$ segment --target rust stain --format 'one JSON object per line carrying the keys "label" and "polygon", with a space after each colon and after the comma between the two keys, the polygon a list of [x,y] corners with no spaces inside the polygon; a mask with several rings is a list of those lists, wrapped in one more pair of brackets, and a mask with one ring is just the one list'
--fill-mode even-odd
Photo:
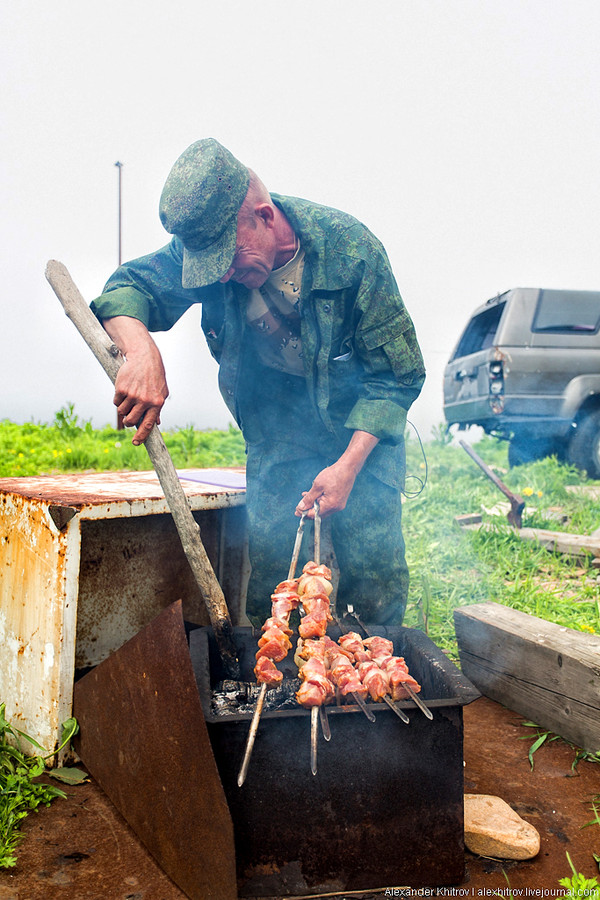
{"label": "rust stain", "polygon": [[54,742],[56,703],[59,693],[59,662],[62,633],[61,611],[65,558],[64,537],[53,532],[43,508],[14,495],[0,509],[0,531],[11,531],[12,542],[3,542],[0,566],[0,643],[10,651],[0,656],[0,683],[7,685],[7,709],[9,716],[15,714],[19,721],[27,724],[25,730],[46,747]]}

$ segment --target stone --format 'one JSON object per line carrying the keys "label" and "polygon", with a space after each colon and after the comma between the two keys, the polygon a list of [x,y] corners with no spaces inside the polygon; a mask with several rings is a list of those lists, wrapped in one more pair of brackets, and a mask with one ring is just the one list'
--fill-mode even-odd
{"label": "stone", "polygon": [[536,856],[540,848],[540,837],[538,831],[530,824],[524,820],[500,797],[483,794],[464,794],[464,835],[466,848],[477,855],[501,859],[525,860]]}

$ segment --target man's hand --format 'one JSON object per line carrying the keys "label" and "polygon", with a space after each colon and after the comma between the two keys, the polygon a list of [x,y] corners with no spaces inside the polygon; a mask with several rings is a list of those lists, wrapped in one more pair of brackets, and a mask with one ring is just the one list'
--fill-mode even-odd
{"label": "man's hand", "polygon": [[106,331],[125,356],[125,361],[118,372],[115,384],[114,402],[125,426],[138,426],[131,443],[138,445],[145,441],[155,424],[160,424],[160,412],[169,393],[162,358],[158,349],[142,321],[130,317],[119,316],[104,320],[103,324]]}
{"label": "man's hand", "polygon": [[369,454],[378,442],[377,438],[366,432],[356,431],[353,435],[346,450],[339,460],[319,473],[314,480],[310,490],[302,493],[302,499],[297,506],[295,513],[299,517],[305,512],[309,518],[314,518],[313,506],[317,500],[319,504],[319,511],[322,518],[345,508],[356,478]]}

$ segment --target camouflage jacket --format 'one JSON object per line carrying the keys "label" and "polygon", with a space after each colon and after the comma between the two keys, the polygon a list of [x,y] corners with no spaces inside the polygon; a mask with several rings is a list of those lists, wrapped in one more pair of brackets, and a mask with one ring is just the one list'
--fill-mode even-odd
{"label": "camouflage jacket", "polygon": [[[367,431],[381,440],[369,457],[366,468],[383,481],[396,486],[402,484],[404,472],[403,440],[407,410],[420,392],[426,373],[410,316],[403,303],[383,246],[365,226],[346,213],[303,200],[272,194],[273,202],[285,212],[306,253],[301,292],[301,332],[307,391],[316,415],[342,452],[353,430]],[[219,363],[219,386],[223,397],[248,442],[263,440],[252,373],[256,360],[245,340],[247,289],[232,282],[196,289],[181,288],[182,244],[176,237],[162,250],[122,265],[107,282],[102,296],[91,305],[99,319],[122,314],[138,318],[152,331],[168,330],[192,304],[202,303],[202,325],[211,353]]]}

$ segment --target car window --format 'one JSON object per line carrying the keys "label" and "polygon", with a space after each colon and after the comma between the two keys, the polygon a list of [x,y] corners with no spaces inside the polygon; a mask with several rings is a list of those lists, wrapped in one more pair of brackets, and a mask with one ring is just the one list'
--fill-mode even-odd
{"label": "car window", "polygon": [[503,301],[473,317],[467,326],[460,340],[454,355],[453,360],[487,348],[493,344],[497,329],[506,301]]}
{"label": "car window", "polygon": [[537,332],[567,333],[578,332],[597,333],[600,326],[600,293],[585,291],[578,292],[570,291],[542,290],[539,297],[533,322],[532,331]]}

